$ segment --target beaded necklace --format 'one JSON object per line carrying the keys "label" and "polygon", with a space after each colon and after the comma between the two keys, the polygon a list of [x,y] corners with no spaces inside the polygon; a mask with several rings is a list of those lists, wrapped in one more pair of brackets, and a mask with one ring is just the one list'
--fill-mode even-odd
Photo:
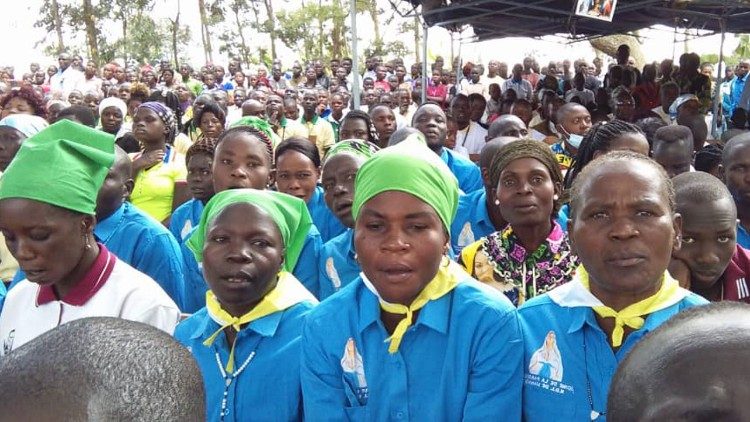
{"label": "beaded necklace", "polygon": [[222,422],[227,412],[227,402],[228,392],[233,380],[238,377],[253,359],[256,353],[254,349],[238,369],[230,374],[227,374],[221,362],[218,352],[215,352],[216,361],[222,377],[225,381],[225,386],[222,399],[220,418]]}

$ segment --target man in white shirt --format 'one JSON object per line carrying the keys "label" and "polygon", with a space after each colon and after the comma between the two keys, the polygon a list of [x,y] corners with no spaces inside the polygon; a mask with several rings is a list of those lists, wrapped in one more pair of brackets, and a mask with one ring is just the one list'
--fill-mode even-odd
{"label": "man in white shirt", "polygon": [[474,93],[484,95],[485,90],[485,86],[480,82],[480,78],[483,70],[481,66],[477,64],[473,66],[470,75],[470,79],[463,79],[461,82],[461,93],[467,96]]}
{"label": "man in white shirt", "polygon": [[67,98],[71,91],[76,90],[84,91],[82,85],[85,80],[84,74],[80,71],[71,66],[72,58],[68,53],[61,53],[58,58],[59,69],[57,73],[50,78],[51,92],[62,92],[63,98]]}
{"label": "man in white shirt", "polygon": [[487,75],[482,78],[482,83],[484,87],[484,94],[485,98],[489,100],[491,96],[490,92],[490,84],[497,84],[500,89],[503,85],[505,83],[505,79],[500,76],[499,73],[500,67],[499,69],[500,63],[496,60],[490,60],[488,64],[488,71]]}
{"label": "man in white shirt", "polygon": [[460,94],[452,100],[450,110],[453,118],[456,122],[457,126],[456,141],[456,146],[466,148],[470,159],[475,162],[478,161],[480,153],[486,141],[487,131],[478,124],[470,120],[471,113],[470,102],[467,96]]}

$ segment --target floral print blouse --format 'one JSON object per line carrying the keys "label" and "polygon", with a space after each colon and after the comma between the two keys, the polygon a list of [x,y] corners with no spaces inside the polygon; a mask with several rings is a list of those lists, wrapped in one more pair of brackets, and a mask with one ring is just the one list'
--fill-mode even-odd
{"label": "floral print blouse", "polygon": [[462,250],[459,260],[469,274],[480,281],[491,285],[504,293],[515,306],[520,306],[527,300],[537,295],[542,294],[572,279],[574,271],[578,264],[578,258],[571,251],[567,235],[557,223],[553,221],[553,228],[545,241],[535,251],[529,252],[520,243],[511,226],[507,225],[504,229],[481,239],[466,247]]}

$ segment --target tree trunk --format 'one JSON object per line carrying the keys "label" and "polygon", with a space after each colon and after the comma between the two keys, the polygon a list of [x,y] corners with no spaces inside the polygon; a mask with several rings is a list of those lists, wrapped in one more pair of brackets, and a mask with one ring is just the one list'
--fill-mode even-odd
{"label": "tree trunk", "polygon": [[374,28],[374,33],[373,52],[378,55],[382,54],[383,46],[383,42],[380,30],[379,18],[378,11],[377,2],[371,1],[368,5],[368,11],[370,15],[373,22]]}
{"label": "tree trunk", "polygon": [[418,17],[416,15],[414,18],[414,39],[415,45],[414,49],[415,55],[415,63],[420,63],[420,30],[421,24]]}
{"label": "tree trunk", "polygon": [[[344,20],[346,16],[341,11],[342,9],[341,0],[334,0],[333,27],[331,36],[332,40],[332,58],[342,58],[345,54],[346,48],[345,50],[344,28]],[[331,70],[335,73],[335,68]]]}
{"label": "tree trunk", "polygon": [[268,24],[269,33],[271,44],[271,55],[272,60],[275,60],[277,56],[276,49],[276,24],[275,17],[272,5],[271,0],[264,0],[268,17],[269,26]]}
{"label": "tree trunk", "polygon": [[641,68],[645,63],[645,59],[638,39],[631,35],[618,34],[592,39],[589,41],[593,48],[611,57],[616,58],[617,54],[617,48],[622,44],[627,44],[630,48],[631,56],[635,59],[636,67]]}
{"label": "tree trunk", "polygon": [[317,15],[319,35],[318,33],[318,49],[317,58],[323,60],[323,52],[324,48],[323,45],[323,41],[325,36],[323,32],[323,19],[321,18],[321,14],[322,10],[323,0],[318,0],[318,7],[319,7]]}
{"label": "tree trunk", "polygon": [[209,26],[207,20],[206,13],[205,0],[198,0],[199,9],[201,22],[201,33],[204,50],[204,53],[207,63],[209,62],[213,63],[212,50]]}
{"label": "tree trunk", "polygon": [[232,8],[235,18],[237,28],[241,42],[241,46],[242,58],[244,62],[243,65],[250,66],[250,60],[249,49],[248,49],[244,34],[244,27],[240,19],[239,14],[239,4],[234,4]]}
{"label": "tree trunk", "polygon": [[59,4],[57,0],[51,0],[51,9],[53,17],[55,29],[57,36],[58,41],[57,50],[57,54],[62,53],[65,49],[62,30],[62,20],[60,14],[59,8]]}
{"label": "tree trunk", "polygon": [[122,15],[119,17],[121,18],[122,32],[122,38],[123,58],[124,62],[127,66],[128,55],[127,54],[127,19]]}
{"label": "tree trunk", "polygon": [[179,30],[180,12],[181,12],[180,7],[180,0],[178,0],[177,5],[177,13],[174,21],[169,20],[172,24],[172,44],[174,64],[174,69],[179,71],[180,66],[178,57],[177,40]]}
{"label": "tree trunk", "polygon": [[89,52],[89,56],[91,60],[99,66],[99,54],[97,42],[98,31],[96,27],[96,23],[92,4],[90,0],[83,0],[83,16],[86,32],[86,36]]}

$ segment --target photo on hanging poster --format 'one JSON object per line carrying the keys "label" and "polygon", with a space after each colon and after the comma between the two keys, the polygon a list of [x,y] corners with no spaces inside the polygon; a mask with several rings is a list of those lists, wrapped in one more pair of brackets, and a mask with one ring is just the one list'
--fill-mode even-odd
{"label": "photo on hanging poster", "polygon": [[615,11],[617,0],[577,0],[576,15],[596,19],[603,20],[611,22]]}

